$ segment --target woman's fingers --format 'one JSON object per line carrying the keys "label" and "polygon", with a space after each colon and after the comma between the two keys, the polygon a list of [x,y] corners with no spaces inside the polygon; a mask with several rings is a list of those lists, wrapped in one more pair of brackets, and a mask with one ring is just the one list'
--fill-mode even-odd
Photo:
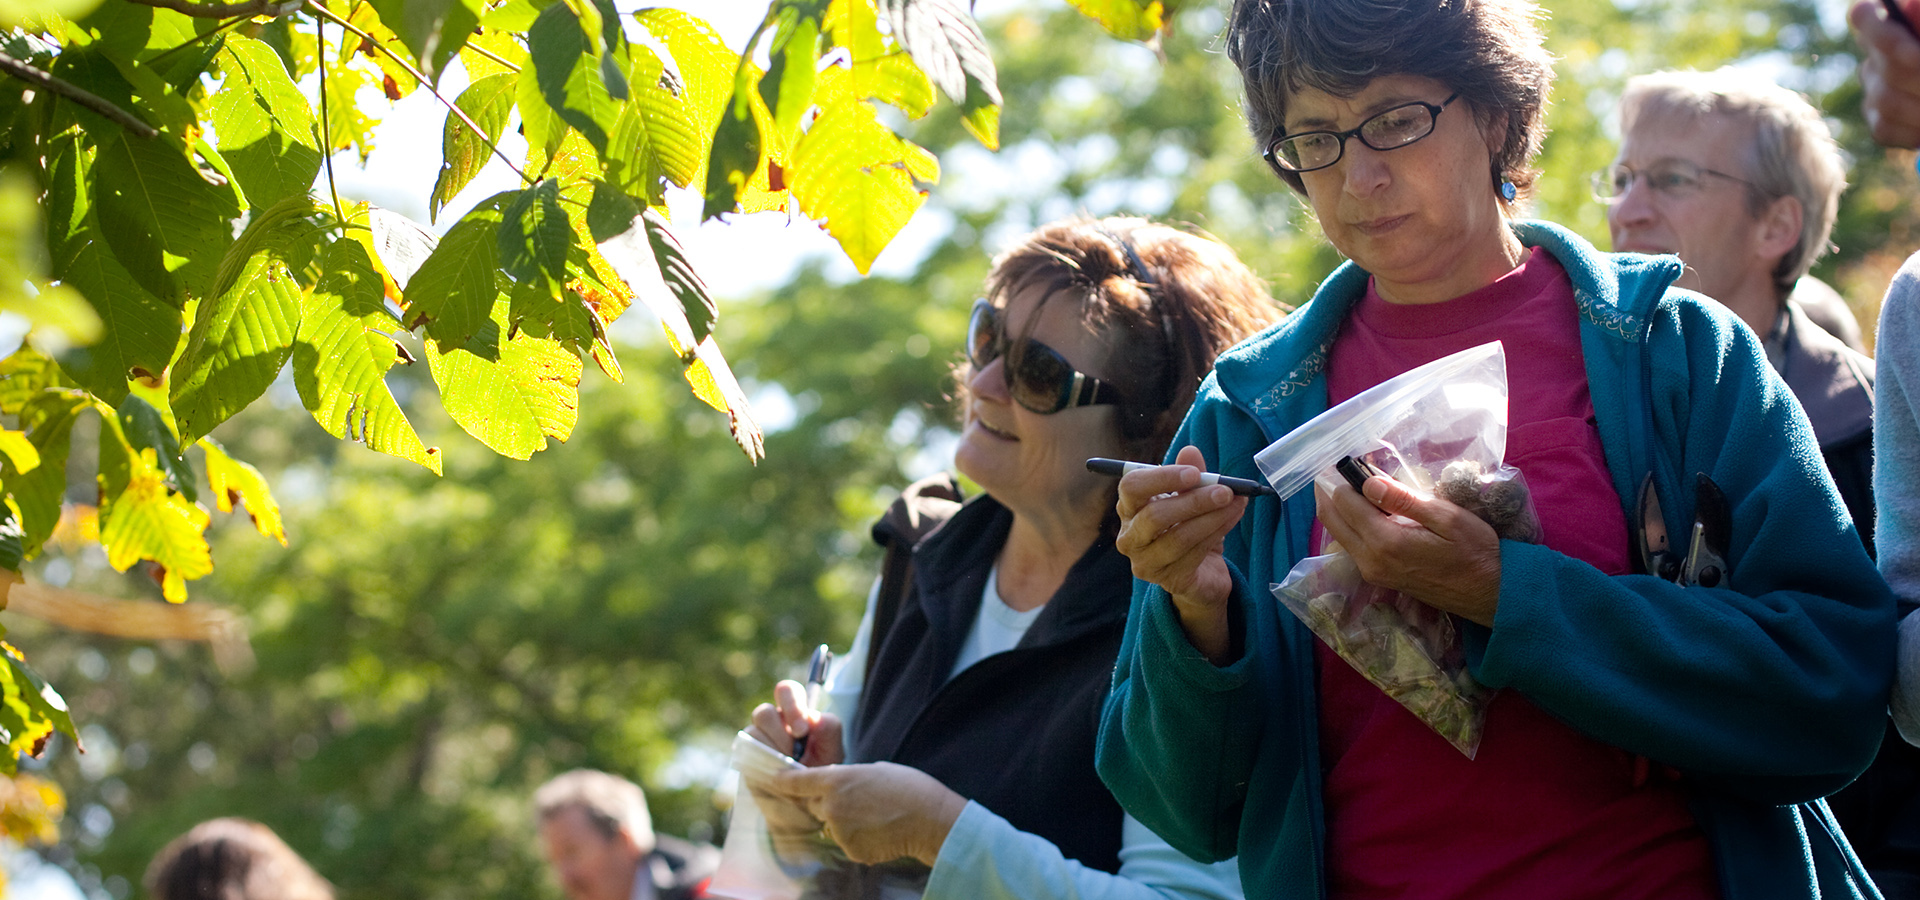
{"label": "woman's fingers", "polygon": [[1406,593],[1433,606],[1490,627],[1497,607],[1500,572],[1499,539],[1492,527],[1472,513],[1442,498],[1426,497],[1386,477],[1376,476],[1364,484],[1366,497],[1343,484],[1330,493],[1316,487],[1320,521],[1327,532],[1352,557],[1363,578],[1371,584]]}
{"label": "woman's fingers", "polygon": [[966,801],[931,776],[916,769],[891,763],[873,763],[788,771],[771,778],[769,789],[784,795],[823,823],[825,832],[856,862],[879,863],[910,856],[931,866]]}
{"label": "woman's fingers", "polygon": [[750,716],[749,734],[762,743],[785,755],[791,755],[793,737],[787,730],[779,709],[775,705],[764,703],[755,707]]}

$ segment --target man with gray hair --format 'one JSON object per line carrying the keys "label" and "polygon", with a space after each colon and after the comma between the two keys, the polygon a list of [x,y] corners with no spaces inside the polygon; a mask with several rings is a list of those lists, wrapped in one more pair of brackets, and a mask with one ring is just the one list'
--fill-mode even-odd
{"label": "man with gray hair", "polygon": [[643,790],[629,780],[601,771],[581,769],[559,775],[536,790],[534,801],[544,853],[570,900],[695,900],[706,896],[705,889],[718,863],[718,849],[653,832]]}
{"label": "man with gray hair", "polygon": [[1800,96],[1752,73],[1723,69],[1713,72],[1663,72],[1630,78],[1621,102],[1622,143],[1615,163],[1595,179],[1596,194],[1606,203],[1614,251],[1678,254],[1686,267],[1677,284],[1709,296],[1730,309],[1762,339],[1769,360],[1805,409],[1832,477],[1864,541],[1871,552],[1874,516],[1871,492],[1873,361],[1842,341],[1849,329],[1857,344],[1858,327],[1836,293],[1805,273],[1826,249],[1846,177],[1840,151],[1818,110]]}
{"label": "man with gray hair", "polygon": [[[1869,551],[1873,548],[1872,458],[1874,361],[1858,352],[1858,326],[1836,293],[1805,273],[1826,248],[1845,180],[1843,159],[1819,111],[1800,96],[1751,73],[1722,69],[1712,73],[1664,72],[1630,78],[1620,104],[1622,142],[1616,162],[1596,179],[1596,194],[1606,203],[1614,250],[1678,254],[1687,268],[1678,284],[1710,296],[1738,315],[1762,340],[1771,363],[1809,415],[1825,461]],[[1920,898],[1920,755],[1890,728],[1875,763],[1856,782],[1827,800],[1865,866],[1887,898]],[[1833,311],[1824,323],[1815,321],[1823,307]]]}

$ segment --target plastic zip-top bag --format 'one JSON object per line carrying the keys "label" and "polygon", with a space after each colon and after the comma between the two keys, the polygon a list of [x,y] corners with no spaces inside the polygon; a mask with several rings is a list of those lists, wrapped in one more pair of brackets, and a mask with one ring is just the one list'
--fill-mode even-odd
{"label": "plastic zip-top bag", "polygon": [[[1283,499],[1318,481],[1328,492],[1347,480],[1337,465],[1350,457],[1368,474],[1383,474],[1422,494],[1442,496],[1487,520],[1502,538],[1538,543],[1540,524],[1520,471],[1503,463],[1507,426],[1507,381],[1503,347],[1496,341],[1453,354],[1385,381],[1320,414],[1255,455],[1256,464]],[[1471,759],[1476,754],[1493,692],[1472,678],[1454,617],[1407,595],[1366,583],[1350,556],[1331,541],[1320,555],[1301,560],[1272,591],[1275,597],[1345,661]]]}
{"label": "plastic zip-top bag", "polygon": [[[737,733],[732,745],[731,764],[740,777],[718,868],[708,888],[710,894],[742,900],[797,900],[831,857],[845,858],[821,832],[820,824],[802,807],[763,790],[769,778],[782,771],[803,766],[742,731]],[[783,824],[778,828],[770,827],[769,818]]]}

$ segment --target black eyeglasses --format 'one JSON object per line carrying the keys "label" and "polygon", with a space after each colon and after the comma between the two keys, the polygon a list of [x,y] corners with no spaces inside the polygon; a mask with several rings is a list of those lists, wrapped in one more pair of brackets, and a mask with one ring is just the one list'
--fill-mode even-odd
{"label": "black eyeglasses", "polygon": [[978,299],[973,306],[968,329],[968,353],[971,364],[980,370],[1004,355],[1003,373],[1009,393],[1020,405],[1036,413],[1044,415],[1079,406],[1122,403],[1119,393],[1111,384],[1079,371],[1057,351],[1034,339],[1026,339],[1010,350],[998,311],[987,299]]}
{"label": "black eyeglasses", "polygon": [[1263,155],[1270,166],[1283,175],[1314,171],[1334,165],[1343,157],[1347,139],[1357,137],[1368,147],[1376,151],[1387,151],[1407,146],[1430,135],[1436,128],[1438,115],[1459,97],[1457,91],[1438,105],[1416,101],[1387,109],[1364,120],[1356,128],[1345,131],[1311,131],[1282,136],[1277,128]]}
{"label": "black eyeglasses", "polygon": [[1607,204],[1618,202],[1629,191],[1635,181],[1642,180],[1657,193],[1675,199],[1691,196],[1703,189],[1705,176],[1713,176],[1739,183],[1751,189],[1758,190],[1750,181],[1730,174],[1703,167],[1686,160],[1664,159],[1653,164],[1643,171],[1637,171],[1626,165],[1617,163],[1594,175],[1592,181],[1595,198]]}

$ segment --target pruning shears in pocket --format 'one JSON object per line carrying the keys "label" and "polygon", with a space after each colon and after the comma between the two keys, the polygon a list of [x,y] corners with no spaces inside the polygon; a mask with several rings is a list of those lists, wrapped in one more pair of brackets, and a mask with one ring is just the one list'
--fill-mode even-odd
{"label": "pruning shears in pocket", "polygon": [[1724,491],[1705,473],[1696,473],[1694,516],[1681,553],[1670,544],[1667,524],[1651,474],[1643,479],[1638,498],[1639,561],[1644,572],[1686,586],[1721,587],[1730,579],[1727,561],[1731,532],[1731,508]]}

